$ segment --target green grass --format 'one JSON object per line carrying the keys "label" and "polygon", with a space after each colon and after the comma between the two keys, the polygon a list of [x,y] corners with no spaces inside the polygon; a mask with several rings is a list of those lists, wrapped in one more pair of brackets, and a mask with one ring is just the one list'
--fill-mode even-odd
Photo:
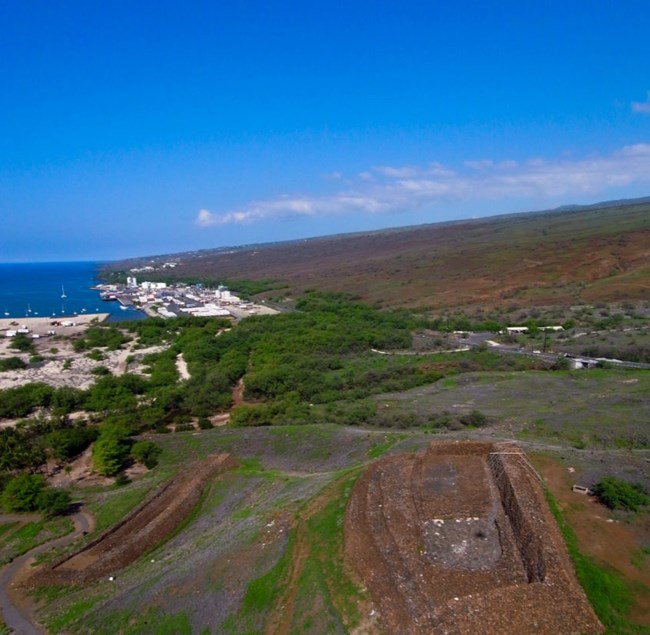
{"label": "green grass", "polygon": [[15,522],[11,522],[0,524],[0,537],[2,536],[11,530],[12,530],[19,524],[16,520]]}
{"label": "green grass", "polygon": [[269,609],[282,590],[282,582],[286,577],[292,557],[295,538],[295,531],[292,531],[289,536],[287,546],[284,553],[278,563],[265,574],[250,582],[243,600],[242,608],[240,616],[244,618],[253,614],[262,612]]}
{"label": "green grass", "polygon": [[234,520],[240,520],[245,519],[251,516],[254,510],[250,507],[246,507],[232,513],[231,518]]}
{"label": "green grass", "polygon": [[21,527],[10,533],[5,533],[0,541],[0,548],[4,561],[6,562],[25,553],[35,547],[41,544],[60,537],[72,532],[74,528],[71,520],[67,517],[57,517],[50,519],[45,519],[26,523]]}
{"label": "green grass", "polygon": [[561,513],[553,496],[546,490],[546,497],[550,508],[560,528],[566,545],[576,570],[577,577],[598,617],[606,628],[608,635],[621,635],[635,633],[648,633],[648,629],[633,623],[626,617],[633,602],[631,586],[624,581],[615,571],[595,563],[595,561],[580,552],[575,533]]}
{"label": "green grass", "polygon": [[191,635],[195,632],[187,614],[183,612],[168,614],[157,608],[150,608],[143,612],[135,614],[131,611],[118,611],[102,617],[101,622],[94,622],[80,619],[92,606],[93,600],[83,600],[70,607],[66,613],[62,614],[59,621],[53,621],[49,624],[51,632],[62,632],[60,628],[73,626],[77,632],[91,632],[97,635],[113,635],[117,633],[124,635]]}
{"label": "green grass", "polygon": [[146,496],[150,489],[142,486],[142,481],[141,483],[124,486],[110,490],[103,495],[88,503],[88,507],[95,517],[96,521],[96,531],[99,532],[111,526],[120,520],[130,511],[138,505]]}
{"label": "green grass", "polygon": [[645,566],[648,561],[650,557],[650,547],[641,547],[632,554],[631,560],[631,564],[636,568],[641,569]]}
{"label": "green grass", "polygon": [[369,459],[376,459],[380,457],[385,453],[399,441],[405,438],[408,435],[402,434],[393,434],[386,439],[382,442],[375,445],[369,449],[367,455]]}
{"label": "green grass", "polygon": [[94,605],[97,599],[83,599],[70,605],[61,613],[51,618],[48,622],[48,631],[55,633],[60,633],[82,616],[86,614]]}
{"label": "green grass", "polygon": [[266,478],[271,478],[271,479],[280,477],[283,474],[278,470],[264,468],[259,458],[242,458],[237,460],[240,464],[240,466],[234,470],[235,473],[247,476],[262,476]]}
{"label": "green grass", "polygon": [[353,486],[360,474],[362,468],[355,468],[338,483],[334,494],[328,504],[307,521],[310,534],[310,544],[316,572],[320,573],[326,582],[327,593],[333,609],[340,614],[343,622],[352,627],[360,621],[357,605],[364,595],[348,576],[343,565],[343,528],[346,506]]}
{"label": "green grass", "polygon": [[[338,632],[359,622],[357,603],[363,595],[348,576],[343,565],[343,525],[346,505],[353,485],[362,468],[342,471],[342,476],[328,495],[328,502],[309,518],[303,518],[298,514],[299,527],[289,533],[286,548],[277,563],[265,573],[249,583],[240,610],[222,623],[222,632],[227,633],[246,633],[261,632],[266,617],[287,589],[289,582],[295,583],[296,595],[292,615],[292,632]],[[289,580],[298,538],[309,551],[296,579]]]}

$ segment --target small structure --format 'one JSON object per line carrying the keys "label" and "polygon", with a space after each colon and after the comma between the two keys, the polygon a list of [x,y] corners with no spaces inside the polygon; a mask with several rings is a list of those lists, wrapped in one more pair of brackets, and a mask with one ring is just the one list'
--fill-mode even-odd
{"label": "small structure", "polygon": [[569,358],[570,362],[570,369],[575,370],[586,368],[594,368],[598,365],[598,361],[593,359],[579,358]]}
{"label": "small structure", "polygon": [[523,334],[528,332],[529,328],[525,326],[513,326],[509,327],[506,327],[506,330],[507,334]]}

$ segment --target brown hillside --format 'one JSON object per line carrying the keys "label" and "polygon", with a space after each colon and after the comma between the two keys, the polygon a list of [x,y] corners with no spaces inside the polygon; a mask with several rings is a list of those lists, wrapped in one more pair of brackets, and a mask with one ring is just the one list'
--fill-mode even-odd
{"label": "brown hillside", "polygon": [[[526,306],[640,300],[648,298],[650,289],[650,202],[637,203],[573,211],[560,211],[504,216],[463,222],[420,226],[243,248],[229,252],[210,251],[179,255],[181,265],[164,273],[176,277],[203,276],[215,279],[272,279],[286,283],[293,294],[310,288],[354,293],[368,301],[390,306],[428,307],[435,308],[501,304],[505,301]],[[123,261],[110,268],[127,268],[143,261]]]}

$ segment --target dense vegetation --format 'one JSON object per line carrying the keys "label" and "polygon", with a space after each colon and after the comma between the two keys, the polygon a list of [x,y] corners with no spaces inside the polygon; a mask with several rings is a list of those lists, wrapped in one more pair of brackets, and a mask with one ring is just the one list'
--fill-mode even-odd
{"label": "dense vegetation", "polygon": [[[472,319],[459,314],[430,319],[403,310],[381,311],[343,294],[309,292],[295,304],[295,311],[271,316],[253,316],[242,321],[235,327],[228,321],[205,318],[152,319],[118,325],[93,325],[73,342],[74,349],[100,361],[107,350],[118,350],[130,343],[133,351],[159,345],[163,350],[143,356],[144,374],[126,373],[116,377],[101,364],[94,369],[95,382],[86,390],[35,383],[0,392],[0,418],[27,419],[14,427],[0,430],[0,474],[13,476],[40,471],[48,458],[62,463],[72,460],[93,443],[93,464],[98,473],[114,477],[134,460],[154,468],[160,451],[149,441],[135,441],[133,437],[147,431],[167,432],[212,427],[211,416],[231,410],[230,425],[241,426],[335,422],[342,424],[408,428],[447,429],[477,428],[491,422],[481,411],[453,414],[445,411],[421,413],[384,411],[370,397],[381,393],[398,392],[433,382],[446,375],[485,370],[520,370],[546,367],[540,362],[524,356],[507,356],[479,347],[463,353],[438,354],[422,349],[418,355],[402,353],[413,350],[413,333],[435,328],[439,332],[475,329],[499,330],[503,324],[487,315]],[[191,377],[181,382],[175,361],[182,354]],[[531,337],[536,334],[540,316],[530,316]],[[244,401],[231,408],[238,385]],[[70,413],[84,411],[86,418],[70,420]],[[18,342],[21,349],[32,341]]]}
{"label": "dense vegetation", "polygon": [[50,516],[61,514],[67,511],[70,505],[70,495],[64,490],[51,488],[46,484],[43,476],[38,474],[21,474],[7,481],[0,496],[0,503],[7,512],[27,512],[40,511]]}
{"label": "dense vegetation", "polygon": [[640,507],[650,504],[650,500],[642,485],[630,483],[624,480],[610,476],[600,480],[594,488],[594,492],[601,502],[611,509],[614,510],[638,511]]}

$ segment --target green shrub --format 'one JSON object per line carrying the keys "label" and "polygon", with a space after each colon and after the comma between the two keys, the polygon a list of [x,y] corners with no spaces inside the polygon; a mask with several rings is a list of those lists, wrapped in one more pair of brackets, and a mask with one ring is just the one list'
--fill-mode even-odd
{"label": "green shrub", "polygon": [[616,477],[605,477],[598,482],[594,489],[594,492],[601,502],[611,509],[619,509],[631,511],[636,511],[641,507],[650,504],[650,500],[641,484],[633,484]]}
{"label": "green shrub", "polygon": [[66,513],[69,509],[71,501],[71,497],[67,491],[60,489],[55,489],[50,487],[46,487],[39,492],[36,501],[37,509],[43,512],[48,516],[60,515]]}
{"label": "green shrub", "polygon": [[466,415],[462,415],[459,419],[462,424],[467,426],[476,427],[478,428],[486,426],[490,422],[487,416],[478,410],[475,409],[470,413]]}
{"label": "green shrub", "polygon": [[19,357],[15,356],[0,360],[0,372],[5,371],[23,369],[27,366],[25,362]]}
{"label": "green shrub", "polygon": [[161,448],[151,441],[143,440],[134,444],[131,449],[131,456],[134,460],[143,464],[149,469],[154,468],[158,463],[158,458],[162,451]]}
{"label": "green shrub", "polygon": [[10,348],[24,352],[34,353],[35,351],[33,340],[23,333],[19,333],[14,337],[9,345]]}
{"label": "green shrub", "polygon": [[1,506],[8,512],[20,512],[41,511],[51,516],[64,513],[68,510],[70,503],[70,495],[64,490],[56,489],[48,487],[42,475],[24,474],[10,480],[4,489],[0,498]]}
{"label": "green shrub", "polygon": [[105,359],[105,356],[100,350],[96,349],[92,349],[86,356],[90,359],[96,361],[101,361]]}
{"label": "green shrub", "polygon": [[2,493],[0,500],[3,508],[9,512],[24,512],[35,511],[37,508],[37,499],[40,492],[45,486],[45,481],[42,475],[23,474],[9,481]]}
{"label": "green shrub", "polygon": [[84,427],[74,427],[55,430],[47,434],[45,441],[53,457],[59,460],[68,460],[78,455],[92,443],[98,436],[98,432],[96,428]]}
{"label": "green shrub", "polygon": [[116,427],[111,427],[103,430],[93,446],[92,455],[94,469],[100,474],[107,476],[115,476],[122,468],[125,461],[129,455],[131,441],[125,432]]}

